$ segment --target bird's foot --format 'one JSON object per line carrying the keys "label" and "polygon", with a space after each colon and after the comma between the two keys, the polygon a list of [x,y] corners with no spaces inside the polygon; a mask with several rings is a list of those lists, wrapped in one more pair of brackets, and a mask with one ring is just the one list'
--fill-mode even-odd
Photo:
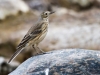
{"label": "bird's foot", "polygon": [[48,54],[45,52],[38,54],[39,55]]}

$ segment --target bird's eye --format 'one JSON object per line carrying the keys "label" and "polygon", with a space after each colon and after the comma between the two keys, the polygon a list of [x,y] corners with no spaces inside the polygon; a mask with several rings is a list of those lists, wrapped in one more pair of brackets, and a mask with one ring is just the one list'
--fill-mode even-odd
{"label": "bird's eye", "polygon": [[44,14],[47,15],[47,13]]}

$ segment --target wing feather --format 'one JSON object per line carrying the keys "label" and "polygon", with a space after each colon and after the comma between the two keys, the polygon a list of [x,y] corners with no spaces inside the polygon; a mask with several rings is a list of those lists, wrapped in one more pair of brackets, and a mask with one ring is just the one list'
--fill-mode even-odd
{"label": "wing feather", "polygon": [[30,40],[34,39],[40,35],[42,35],[42,28],[41,30],[42,25],[40,25],[44,23],[41,23],[39,24],[38,25],[34,27],[34,26],[30,28],[30,29],[26,35],[24,37],[21,42],[17,47],[17,51],[13,54],[8,63],[9,63],[22,51],[26,45]]}

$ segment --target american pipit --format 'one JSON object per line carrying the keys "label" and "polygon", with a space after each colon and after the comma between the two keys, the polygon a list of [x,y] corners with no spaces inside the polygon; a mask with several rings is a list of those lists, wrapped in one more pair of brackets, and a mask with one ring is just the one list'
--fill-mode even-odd
{"label": "american pipit", "polygon": [[27,33],[24,37],[21,42],[17,47],[17,50],[12,56],[8,62],[9,64],[23,49],[27,46],[31,46],[37,51],[38,48],[41,52],[45,52],[41,50],[38,46],[39,43],[43,40],[46,35],[48,30],[49,20],[49,15],[53,13],[54,12],[46,11],[45,13],[44,11],[41,15],[40,19],[36,25],[31,27]]}

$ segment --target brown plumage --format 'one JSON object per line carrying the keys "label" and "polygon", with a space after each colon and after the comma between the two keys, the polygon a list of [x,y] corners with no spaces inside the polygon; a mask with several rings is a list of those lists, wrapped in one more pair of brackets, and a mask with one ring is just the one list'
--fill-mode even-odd
{"label": "brown plumage", "polygon": [[12,56],[8,62],[9,64],[23,49],[27,46],[32,46],[35,50],[38,49],[42,52],[45,52],[41,50],[38,46],[38,45],[44,38],[45,37],[48,30],[49,20],[48,19],[49,15],[53,13],[54,12],[45,11],[47,12],[43,12],[41,15],[41,18],[40,19],[36,25],[31,27],[20,43],[17,47],[16,50],[17,50]]}

